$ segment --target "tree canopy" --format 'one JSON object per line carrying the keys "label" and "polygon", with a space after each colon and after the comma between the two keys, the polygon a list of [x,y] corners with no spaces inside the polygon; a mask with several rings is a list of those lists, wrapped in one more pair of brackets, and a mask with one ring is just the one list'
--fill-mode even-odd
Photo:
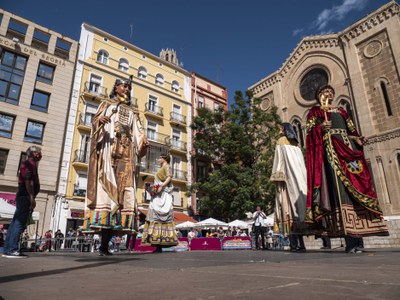
{"label": "tree canopy", "polygon": [[276,139],[279,129],[280,119],[277,113],[277,108],[273,106],[267,111],[261,110],[259,105],[262,100],[252,97],[251,91],[244,94],[238,90],[234,97],[234,103],[229,111],[219,110],[214,112],[206,108],[198,108],[198,115],[193,119],[192,128],[196,133],[194,141],[195,157],[208,162],[211,169],[209,176],[204,181],[196,183],[196,189],[201,191],[204,196],[200,199],[200,213],[205,217],[214,217],[226,220],[230,219],[243,218],[246,212],[253,211],[256,205],[260,205],[266,208],[272,208],[275,197],[275,187],[269,180],[271,173]]}

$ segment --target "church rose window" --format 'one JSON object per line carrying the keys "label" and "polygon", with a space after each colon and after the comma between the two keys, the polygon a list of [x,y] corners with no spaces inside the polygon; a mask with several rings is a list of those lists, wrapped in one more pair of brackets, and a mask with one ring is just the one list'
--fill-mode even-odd
{"label": "church rose window", "polygon": [[302,79],[300,83],[300,93],[303,99],[308,100],[310,101],[315,99],[315,94],[318,88],[328,84],[328,75],[326,71],[320,68],[314,68],[305,74]]}

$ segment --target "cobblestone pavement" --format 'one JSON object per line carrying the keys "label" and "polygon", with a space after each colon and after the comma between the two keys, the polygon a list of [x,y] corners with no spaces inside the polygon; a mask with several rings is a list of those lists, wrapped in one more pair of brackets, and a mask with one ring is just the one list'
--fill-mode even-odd
{"label": "cobblestone pavement", "polygon": [[275,299],[396,299],[400,299],[400,249],[369,250],[358,254],[347,254],[341,249],[333,251],[309,251],[305,253],[296,253],[276,251],[235,251],[163,253],[159,254],[120,253],[109,257],[100,257],[93,253],[31,253],[29,259],[10,259],[0,257],[0,299],[109,299]]}

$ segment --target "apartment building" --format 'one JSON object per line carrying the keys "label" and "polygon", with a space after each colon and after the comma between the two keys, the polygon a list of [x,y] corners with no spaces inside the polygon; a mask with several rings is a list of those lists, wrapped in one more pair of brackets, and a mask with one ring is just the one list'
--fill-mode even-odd
{"label": "apartment building", "polygon": [[87,182],[88,160],[91,130],[91,121],[100,102],[108,98],[116,78],[127,79],[133,75],[133,104],[140,114],[140,118],[150,145],[147,155],[141,160],[137,194],[138,203],[142,220],[144,220],[150,198],[143,188],[145,182],[154,180],[154,175],[159,167],[157,160],[161,154],[169,152],[172,157],[171,163],[173,174],[175,219],[186,221],[187,210],[191,203],[186,194],[187,186],[191,181],[191,132],[190,125],[192,116],[190,83],[191,74],[179,66],[175,51],[170,49],[162,50],[159,57],[91,25],[84,23],[81,28],[80,47],[72,95],[60,181],[58,192],[60,196],[54,208],[53,228],[60,228],[64,233],[70,228],[77,228],[82,225]]}
{"label": "apartment building", "polygon": [[[193,117],[197,116],[197,108],[207,108],[213,111],[219,110],[221,108],[226,111],[228,110],[228,95],[226,87],[223,86],[197,73],[193,72],[191,77],[192,107],[192,113]],[[192,156],[192,183],[203,182],[208,175],[211,162],[198,155],[196,156]],[[191,208],[194,215],[200,215],[201,199],[203,196],[201,189],[193,193],[191,198],[192,204]],[[192,142],[194,139],[195,131],[192,134]],[[213,162],[217,164],[217,161]]]}
{"label": "apartment building", "polygon": [[37,197],[37,206],[35,210],[40,216],[38,226],[28,226],[31,234],[37,230],[40,235],[49,229],[49,224],[53,200],[57,192],[58,183],[67,117],[70,106],[71,91],[74,75],[76,58],[78,49],[78,42],[61,34],[8,12],[0,9],[0,155],[0,198],[10,203],[15,203],[15,195],[18,183],[17,176],[20,164],[26,157],[25,150],[32,145],[39,145],[42,149],[43,157],[39,165],[39,172],[41,184],[41,190]]}

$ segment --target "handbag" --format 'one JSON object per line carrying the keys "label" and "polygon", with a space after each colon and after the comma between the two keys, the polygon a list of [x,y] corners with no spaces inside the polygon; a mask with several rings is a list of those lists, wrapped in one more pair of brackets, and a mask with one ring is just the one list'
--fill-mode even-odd
{"label": "handbag", "polygon": [[31,212],[28,217],[28,219],[26,225],[27,226],[35,224],[35,220],[33,219],[32,212]]}

